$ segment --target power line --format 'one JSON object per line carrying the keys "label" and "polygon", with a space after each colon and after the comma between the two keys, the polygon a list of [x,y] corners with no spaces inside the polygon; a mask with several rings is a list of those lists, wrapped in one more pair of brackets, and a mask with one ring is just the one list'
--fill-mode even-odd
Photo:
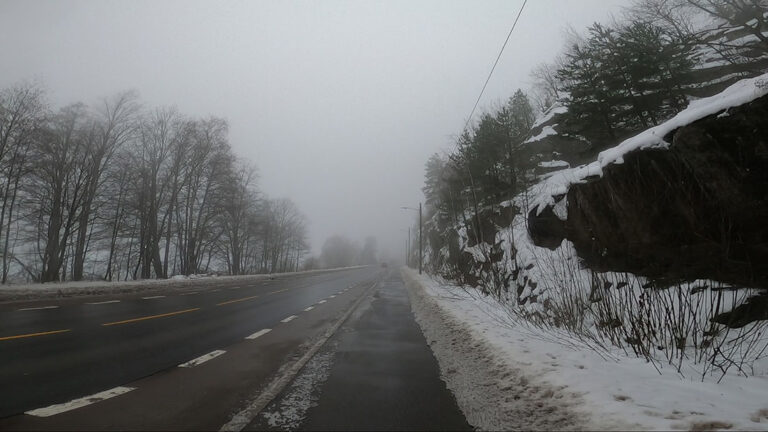
{"label": "power line", "polygon": [[491,77],[494,72],[497,65],[502,55],[504,50],[507,45],[520,17],[527,2],[527,0],[524,0],[522,5],[505,40],[502,46],[490,72],[487,78],[466,122],[464,128],[466,130],[479,103],[489,82]]}

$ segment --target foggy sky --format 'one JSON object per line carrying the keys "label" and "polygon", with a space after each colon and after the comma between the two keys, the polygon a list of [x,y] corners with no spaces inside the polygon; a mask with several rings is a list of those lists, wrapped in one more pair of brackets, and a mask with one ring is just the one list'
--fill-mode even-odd
{"label": "foggy sky", "polygon": [[[377,236],[381,248],[400,258],[404,249],[405,229],[415,218],[400,206],[417,207],[422,198],[423,165],[432,153],[451,148],[470,111],[523,0],[489,1],[233,1],[221,2],[165,1],[0,1],[0,37],[3,47],[0,57],[0,88],[25,79],[43,82],[54,107],[79,101],[90,104],[123,90],[136,89],[148,107],[176,105],[182,113],[193,116],[216,115],[230,123],[230,140],[235,153],[259,166],[261,188],[268,196],[292,198],[309,219],[310,242],[317,253],[326,237],[338,233],[360,242],[368,235]],[[566,24],[581,30],[591,23],[618,13],[627,0],[530,0],[479,106],[486,107],[530,85],[529,70],[540,62],[551,60],[562,48]]]}

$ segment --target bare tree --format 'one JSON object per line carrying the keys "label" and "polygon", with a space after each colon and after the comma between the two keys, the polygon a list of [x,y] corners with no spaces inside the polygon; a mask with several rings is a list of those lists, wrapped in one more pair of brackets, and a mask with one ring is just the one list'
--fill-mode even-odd
{"label": "bare tree", "polygon": [[28,172],[28,155],[35,136],[42,126],[46,107],[43,98],[43,91],[37,84],[23,83],[0,91],[0,182],[0,193],[2,197],[2,205],[0,209],[0,238],[2,238],[2,283],[6,283],[9,271],[9,261],[11,253],[9,249],[10,242],[11,228],[18,197],[21,178]]}
{"label": "bare tree", "polygon": [[134,132],[136,125],[135,121],[138,110],[135,92],[126,92],[117,95],[110,100],[104,100],[101,108],[92,121],[93,139],[88,142],[89,146],[85,151],[84,158],[85,182],[83,194],[82,207],[80,211],[73,263],[72,280],[83,280],[83,269],[88,249],[89,232],[92,228],[92,218],[94,201],[98,191],[102,186],[104,174],[116,151],[129,140]]}

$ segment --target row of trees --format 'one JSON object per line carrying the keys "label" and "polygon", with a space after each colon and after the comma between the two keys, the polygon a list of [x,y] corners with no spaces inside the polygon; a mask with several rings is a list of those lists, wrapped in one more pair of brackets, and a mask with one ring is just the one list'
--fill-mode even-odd
{"label": "row of trees", "polygon": [[334,268],[347,267],[357,265],[369,265],[376,264],[378,260],[378,249],[376,237],[367,237],[362,247],[355,242],[341,235],[333,235],[326,240],[323,245],[319,257],[312,257],[307,259],[304,267],[308,269],[319,268]]}
{"label": "row of trees", "polygon": [[476,125],[472,125],[459,136],[455,150],[446,156],[435,154],[426,162],[425,184],[423,191],[427,202],[427,219],[437,212],[444,221],[455,224],[461,221],[468,209],[475,211],[480,207],[493,204],[505,199],[510,199],[529,185],[532,179],[531,173],[535,165],[525,144],[535,120],[536,112],[526,94],[519,89],[508,101],[493,111],[483,113]]}
{"label": "row of trees", "polygon": [[[458,136],[454,150],[445,155],[434,154],[426,164],[424,192],[429,216],[439,212],[444,222],[455,225],[468,209],[476,213],[479,208],[509,199],[526,189],[534,179],[538,161],[552,159],[553,154],[539,155],[537,151],[553,152],[551,147],[524,144],[538,114],[557,104],[567,108],[558,118],[557,131],[561,136],[588,144],[585,159],[593,159],[597,151],[617,144],[620,139],[663,122],[686,107],[691,96],[707,84],[704,80],[729,83],[720,78],[736,79],[758,73],[759,59],[768,58],[768,4],[763,0],[637,0],[622,19],[607,25],[595,23],[583,35],[572,31],[563,53],[552,62],[539,65],[531,73],[534,83],[531,97],[519,89],[507,102],[484,113]],[[741,68],[710,68],[706,74],[699,73],[705,64],[742,64]]]}
{"label": "row of trees", "polygon": [[0,235],[2,283],[14,278],[44,282],[103,278],[109,280],[158,278],[215,271],[236,274],[296,270],[307,249],[305,218],[291,201],[266,199],[259,193],[255,166],[234,157],[228,142],[228,123],[217,117],[192,119],[171,108],[145,109],[132,91],[119,94],[92,107],[77,103],[57,110],[50,109],[40,86],[24,83],[0,90]]}
{"label": "row of trees", "polygon": [[557,102],[569,108],[561,129],[583,136],[596,143],[596,150],[604,148],[627,136],[657,124],[684,109],[690,96],[699,96],[718,92],[733,80],[761,73],[768,64],[768,4],[763,0],[638,0],[626,12],[624,18],[607,25],[596,23],[589,27],[584,35],[572,31],[564,53],[551,62],[540,65],[533,70],[536,99],[543,110]]}

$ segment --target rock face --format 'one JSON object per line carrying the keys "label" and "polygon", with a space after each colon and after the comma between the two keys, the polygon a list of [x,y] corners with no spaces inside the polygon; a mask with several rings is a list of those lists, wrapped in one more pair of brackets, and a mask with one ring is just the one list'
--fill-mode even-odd
{"label": "rock face", "polygon": [[634,151],[624,157],[624,163],[607,166],[601,178],[572,186],[567,194],[568,216],[566,221],[561,221],[545,211],[541,215],[529,214],[531,238],[541,246],[552,247],[562,236],[573,242],[578,253],[589,267],[599,270],[627,271],[653,278],[663,284],[680,280],[713,279],[745,286],[768,288],[768,97],[763,97],[724,113],[704,118],[673,132],[664,139],[672,145],[667,149]]}
{"label": "rock face", "polygon": [[497,239],[497,234],[500,229],[510,226],[515,216],[519,211],[515,206],[490,206],[481,209],[476,217],[466,220],[462,225],[461,233],[452,225],[440,228],[431,223],[427,224],[427,239],[430,249],[427,261],[433,272],[469,285],[481,288],[484,292],[489,293],[502,287],[507,288],[509,284],[508,276],[497,274],[491,270],[494,265],[509,257],[505,257],[502,244],[506,239]]}

